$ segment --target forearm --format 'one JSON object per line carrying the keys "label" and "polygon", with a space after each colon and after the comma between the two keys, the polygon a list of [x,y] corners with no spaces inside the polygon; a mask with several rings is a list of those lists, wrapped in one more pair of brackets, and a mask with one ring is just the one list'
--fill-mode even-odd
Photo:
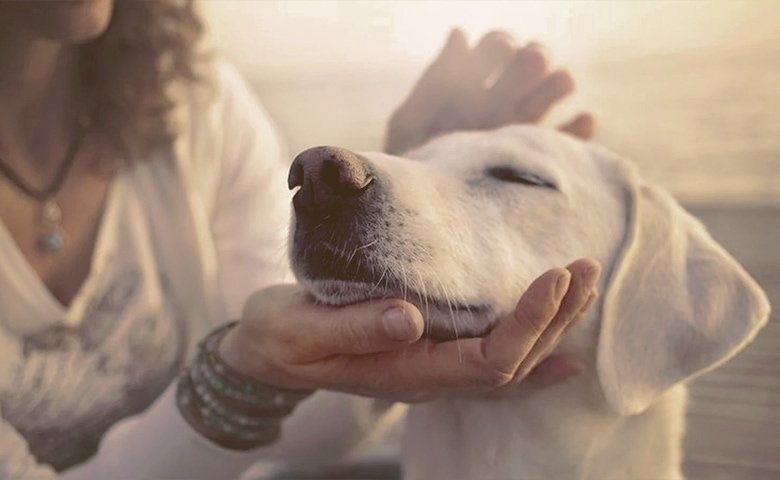
{"label": "forearm", "polygon": [[143,414],[124,421],[112,428],[103,439],[97,454],[87,462],[68,470],[62,475],[62,479],[73,480],[100,478],[132,478],[137,479],[170,478],[207,479],[236,477],[258,458],[258,452],[237,452],[224,449],[208,441],[193,430],[180,415],[175,402],[175,385],[171,385],[159,399]]}
{"label": "forearm", "polygon": [[53,480],[58,476],[55,471],[49,466],[38,463],[34,456],[30,452],[24,437],[7,422],[0,417],[0,478],[9,480],[20,479]]}
{"label": "forearm", "polygon": [[384,425],[387,411],[376,407],[371,399],[330,392],[318,392],[302,404],[283,424],[281,437],[271,446],[246,452],[237,452],[223,449],[202,437],[189,426],[177,411],[174,384],[145,413],[120,423],[107,433],[97,454],[85,463],[69,469],[60,475],[49,466],[38,463],[27,447],[24,438],[7,423],[0,421],[0,479],[81,480],[98,478],[133,479],[183,478],[192,479],[236,478],[252,464],[262,461],[292,467],[309,467],[335,463],[349,453],[377,428]]}
{"label": "forearm", "polygon": [[120,477],[145,478],[236,478],[254,462],[265,461],[292,467],[312,466],[335,463],[352,450],[375,426],[386,410],[374,408],[373,400],[332,393],[322,393],[309,402],[302,403],[300,415],[295,407],[310,394],[303,392],[292,392],[263,384],[232,370],[221,359],[216,347],[231,325],[226,325],[217,329],[202,342],[198,355],[176,384],[171,386],[144,414],[121,423],[106,434],[96,456],[88,462],[67,472],[63,478],[71,479]]}
{"label": "forearm", "polygon": [[106,434],[96,455],[86,462],[70,469],[60,475],[49,466],[39,463],[29,450],[25,439],[6,422],[0,420],[0,479],[69,480],[89,480],[99,478],[126,479],[152,479],[167,478],[208,479],[237,477],[253,463],[265,456],[269,457],[269,452],[235,452],[223,449],[203,438],[190,428],[179,414],[175,404],[175,385],[171,385],[161,397],[145,413],[119,423]]}
{"label": "forearm", "polygon": [[223,449],[195,432],[178,413],[175,402],[175,387],[172,386],[145,414],[122,423],[110,431],[105,438],[97,455],[87,462],[63,473],[61,480],[76,480],[100,478],[131,478],[135,479],[180,478],[210,480],[216,478],[236,478],[252,464],[260,461],[296,467],[333,464],[350,452],[379,425],[386,410],[377,410],[369,399],[331,392],[319,392],[303,403],[283,424],[282,435],[274,444],[255,450],[240,452]]}

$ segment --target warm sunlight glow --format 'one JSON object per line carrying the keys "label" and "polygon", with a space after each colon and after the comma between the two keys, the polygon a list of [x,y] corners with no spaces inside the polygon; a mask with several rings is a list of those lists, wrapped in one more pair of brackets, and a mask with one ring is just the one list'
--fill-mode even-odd
{"label": "warm sunlight glow", "polygon": [[614,58],[664,52],[723,44],[733,45],[765,40],[770,37],[780,40],[780,23],[774,2],[713,1],[709,2],[639,2],[617,1],[583,2],[548,1],[511,2],[479,1],[437,2],[425,1],[393,2],[257,1],[214,0],[204,2],[204,9],[211,21],[216,44],[231,47],[241,63],[266,66],[287,66],[303,64],[332,64],[343,62],[394,64],[423,62],[437,48],[451,27],[459,26],[473,37],[498,27],[513,33],[519,40],[542,39],[556,54],[556,58],[566,62],[585,60],[595,55],[605,55]]}
{"label": "warm sunlight glow", "polygon": [[337,143],[359,149],[378,149],[389,110],[401,100],[424,65],[434,57],[452,27],[461,27],[473,42],[488,30],[501,29],[512,33],[519,43],[535,39],[548,47],[555,65],[568,67],[577,80],[577,93],[547,119],[551,125],[585,108],[599,116],[599,142],[637,160],[645,174],[686,200],[701,201],[780,203],[780,93],[780,6],[774,1],[677,1],[673,2],[597,1],[500,2],[492,1],[369,1],[363,2],[211,0],[202,4],[208,19],[213,43],[248,75],[290,139],[293,150],[319,143]]}

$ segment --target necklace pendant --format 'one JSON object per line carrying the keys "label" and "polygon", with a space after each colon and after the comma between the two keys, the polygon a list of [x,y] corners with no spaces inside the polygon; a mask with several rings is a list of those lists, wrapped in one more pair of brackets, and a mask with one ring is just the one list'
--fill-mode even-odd
{"label": "necklace pendant", "polygon": [[41,214],[43,231],[38,238],[38,249],[45,253],[58,253],[64,248],[66,241],[66,234],[60,223],[62,219],[62,214],[60,206],[55,199],[47,199],[43,206]]}
{"label": "necklace pendant", "polygon": [[65,238],[63,232],[55,230],[51,232],[42,234],[39,238],[39,242],[38,246],[40,250],[46,252],[57,253],[61,251],[65,244]]}
{"label": "necklace pendant", "polygon": [[62,219],[62,212],[60,207],[56,200],[52,199],[48,199],[44,204],[42,210],[42,220],[47,223],[55,224],[59,224]]}

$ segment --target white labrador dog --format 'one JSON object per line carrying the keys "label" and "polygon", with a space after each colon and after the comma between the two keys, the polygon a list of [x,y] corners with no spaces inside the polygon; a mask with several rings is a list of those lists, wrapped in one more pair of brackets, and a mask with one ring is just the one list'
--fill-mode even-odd
{"label": "white labrador dog", "polygon": [[540,272],[587,255],[603,264],[600,301],[564,339],[558,350],[582,357],[592,368],[577,378],[543,390],[500,399],[445,399],[413,406],[408,416],[403,459],[404,476],[409,480],[682,479],[680,464],[686,399],[685,381],[724,362],[747,344],[767,320],[770,306],[762,290],[724,249],[665,192],[642,181],[633,164],[604,149],[549,130],[526,126],[513,126],[490,132],[456,133],[437,139],[401,158],[378,154],[357,155],[327,146],[301,153],[291,171],[291,183],[302,185],[295,198],[296,219],[292,244],[292,264],[300,281],[322,302],[342,304],[389,295],[402,296],[417,304],[427,319],[427,335],[435,340],[477,335],[490,328],[492,319],[511,311],[519,295]]}

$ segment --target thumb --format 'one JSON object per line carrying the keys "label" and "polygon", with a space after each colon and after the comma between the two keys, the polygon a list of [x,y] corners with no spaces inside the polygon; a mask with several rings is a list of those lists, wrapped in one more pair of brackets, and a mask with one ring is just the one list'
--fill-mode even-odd
{"label": "thumb", "polygon": [[307,334],[316,350],[332,355],[337,354],[349,354],[356,355],[383,352],[398,349],[416,341],[422,336],[424,325],[422,315],[415,306],[405,301],[394,300],[369,301],[342,307],[331,307],[312,304],[308,306],[303,314],[311,319],[304,328],[310,329]]}

